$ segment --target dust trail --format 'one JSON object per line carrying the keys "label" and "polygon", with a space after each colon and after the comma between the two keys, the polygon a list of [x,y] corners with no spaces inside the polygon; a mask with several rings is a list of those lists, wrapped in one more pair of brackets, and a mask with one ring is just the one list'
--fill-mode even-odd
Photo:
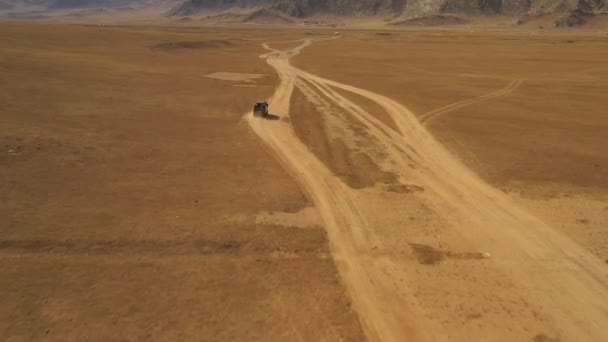
{"label": "dust trail", "polygon": [[435,119],[441,115],[448,112],[470,105],[491,99],[510,94],[518,88],[524,80],[513,80],[504,88],[499,90],[482,95],[477,97],[456,102],[439,108],[431,111],[424,114],[419,117],[419,121],[423,123],[427,123]]}
{"label": "dust trail", "polygon": [[[327,169],[296,136],[290,125],[282,120],[273,121],[257,120],[247,112],[246,117],[254,132],[274,150],[281,162],[312,198],[325,223],[336,264],[369,338],[375,341],[394,341],[419,340],[423,338],[424,330],[415,329],[416,321],[404,300],[398,296],[399,286],[395,278],[387,276],[395,267],[391,259],[373,257],[373,250],[381,244],[355,205],[349,187]],[[288,63],[288,58],[312,42],[308,40],[286,53],[277,51],[273,54],[267,56],[269,64],[274,67],[279,75],[281,82],[274,95],[269,99],[274,113],[282,117],[289,117],[290,99],[297,77]]]}
{"label": "dust trail", "polygon": [[[515,281],[527,288],[525,297],[547,311],[563,338],[570,340],[601,341],[608,340],[608,284],[605,265],[597,258],[532,215],[518,207],[504,194],[485,183],[434,139],[412,112],[397,102],[369,91],[316,76],[291,66],[288,59],[313,42],[306,39],[302,44],[288,51],[279,51],[264,45],[270,52],[262,56],[278,73],[281,83],[269,101],[276,115],[289,118],[290,97],[295,87],[312,87],[364,125],[367,133],[382,144],[400,176],[406,179],[414,179],[429,190],[427,196],[436,212],[448,221],[466,222],[452,227],[469,240],[491,252],[493,265],[510,273]],[[354,192],[327,169],[296,136],[291,126],[285,121],[257,120],[247,114],[246,119],[256,134],[274,151],[281,162],[312,198],[325,223],[336,264],[370,340],[395,341],[442,339],[446,336],[435,323],[416,314],[421,312],[398,279],[406,275],[399,267],[399,261],[389,255],[374,254],[384,237],[362,217]],[[366,98],[380,105],[396,123],[398,131],[388,127],[356,104],[337,93],[334,88],[345,90]],[[503,90],[470,100],[478,101],[508,93],[520,84],[516,81]],[[471,103],[463,101],[427,114],[427,120],[444,112]],[[408,166],[412,161],[417,166],[415,172]]]}
{"label": "dust trail", "polygon": [[[468,225],[454,226],[462,235],[493,252],[493,262],[515,274],[517,279],[530,287],[530,297],[550,312],[557,325],[563,328],[563,336],[577,340],[605,340],[607,333],[603,326],[607,323],[608,301],[608,282],[606,278],[606,266],[597,258],[572,241],[517,206],[504,194],[490,187],[439,144],[410,111],[398,103],[383,96],[358,88],[321,78],[299,70],[298,74],[304,79],[349,91],[372,100],[380,105],[390,114],[403,134],[398,140],[391,136],[391,142],[400,141],[413,148],[413,153],[409,153],[408,157],[414,159],[423,172],[408,175],[415,177],[425,188],[432,189],[437,198],[434,208],[444,217],[455,216],[446,206],[457,209],[461,217],[467,219]],[[349,102],[343,98],[335,98],[338,103]],[[341,105],[356,108],[352,103]],[[367,121],[372,120],[372,116],[367,113]],[[401,156],[393,155],[394,160],[399,160]],[[385,126],[384,131],[391,131],[390,127]],[[332,96],[331,92],[325,91],[325,95]],[[383,125],[380,121],[375,125]],[[370,134],[378,135],[370,130]],[[365,112],[359,109],[359,114]]]}

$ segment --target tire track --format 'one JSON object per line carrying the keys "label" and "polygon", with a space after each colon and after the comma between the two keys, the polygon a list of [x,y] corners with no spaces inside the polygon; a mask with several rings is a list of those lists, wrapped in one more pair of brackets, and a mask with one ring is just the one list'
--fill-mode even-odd
{"label": "tire track", "polygon": [[[395,266],[391,259],[374,257],[373,250],[381,244],[364,219],[359,213],[349,188],[327,169],[307,148],[296,136],[290,125],[281,120],[271,122],[257,120],[248,112],[245,117],[255,133],[273,150],[283,165],[300,184],[313,200],[323,219],[327,230],[335,262],[369,339],[373,341],[400,341],[421,339],[423,333],[415,328],[415,319],[404,300],[398,296],[399,287],[394,278],[387,276]],[[289,66],[287,58],[312,42],[308,40],[286,53],[278,51],[267,57],[268,63],[276,69],[281,81],[275,93],[269,100],[273,107],[273,112],[283,117],[289,117],[290,98],[296,82],[297,76]]]}
{"label": "tire track", "polygon": [[[602,326],[607,322],[608,302],[608,284],[605,265],[597,258],[572,241],[517,206],[505,195],[487,185],[455,158],[428,133],[412,113],[395,101],[362,89],[342,84],[299,71],[302,78],[355,93],[374,101],[386,109],[401,130],[402,136],[397,139],[414,148],[417,153],[410,153],[408,157],[414,159],[424,172],[413,174],[402,168],[402,174],[415,177],[425,188],[432,189],[437,198],[435,208],[445,217],[454,216],[447,210],[441,210],[447,206],[458,209],[462,220],[468,218],[468,226],[453,226],[464,236],[491,251],[496,265],[512,272],[516,279],[525,279],[525,285],[531,286],[529,296],[549,312],[564,336],[573,340],[604,341],[608,334]],[[344,106],[353,109],[357,107],[351,103]],[[375,120],[368,113],[366,120]],[[349,100],[337,98],[338,103]],[[359,109],[359,114],[365,115],[363,110]],[[393,154],[395,161],[400,157]],[[383,130],[391,130],[386,125]]]}
{"label": "tire track", "polygon": [[523,80],[519,79],[510,82],[505,88],[492,92],[473,98],[460,101],[447,105],[431,111],[424,114],[419,117],[419,121],[422,123],[427,124],[438,117],[448,112],[467,106],[488,100],[510,94],[518,88],[523,82]]}
{"label": "tire track", "polygon": [[[492,253],[492,265],[507,272],[526,292],[522,294],[549,314],[555,327],[565,340],[608,341],[608,285],[606,267],[602,261],[516,205],[504,194],[485,183],[434,139],[414,114],[397,102],[369,91],[316,76],[291,66],[288,59],[313,42],[307,40],[294,49],[284,52],[264,46],[272,52],[261,56],[278,72],[281,83],[269,101],[280,116],[289,117],[289,101],[294,87],[317,91],[365,126],[368,133],[383,145],[397,172],[403,179],[412,179],[429,190],[426,196],[435,211],[448,221],[460,222],[450,227],[464,237]],[[272,122],[255,119],[246,113],[246,119],[254,131],[275,153],[284,166],[312,198],[324,220],[336,264],[365,330],[370,340],[386,341],[425,340],[445,337],[445,333],[433,322],[416,315],[420,310],[408,295],[409,290],[396,280],[408,275],[399,270],[399,261],[388,255],[378,256],[374,252],[385,238],[361,214],[357,195],[326,168],[297,137],[289,124],[281,120]],[[396,123],[398,131],[388,127],[356,104],[337,93],[333,88],[341,89],[364,97],[379,104]],[[510,93],[522,83],[517,79],[501,90],[440,108],[426,115],[426,121],[448,111],[473,103]],[[411,162],[417,165],[414,171],[410,166]]]}

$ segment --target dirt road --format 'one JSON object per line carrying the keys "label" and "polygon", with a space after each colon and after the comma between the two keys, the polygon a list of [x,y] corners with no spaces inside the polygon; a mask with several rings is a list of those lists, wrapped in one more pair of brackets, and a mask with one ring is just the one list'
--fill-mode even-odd
{"label": "dirt road", "polygon": [[422,123],[427,123],[434,119],[443,114],[466,106],[512,93],[515,90],[522,84],[522,80],[513,80],[505,87],[496,91],[485,94],[477,97],[456,102],[431,111],[424,114],[419,117],[419,121]]}
{"label": "dirt road", "polygon": [[[246,118],[253,130],[276,154],[280,161],[311,197],[324,220],[337,266],[370,340],[387,341],[445,340],[455,335],[431,317],[423,315],[425,309],[402,280],[412,277],[398,255],[387,250],[384,245],[391,239],[384,230],[370,222],[375,219],[365,207],[368,194],[348,187],[335,175],[299,140],[290,124],[290,98],[295,87],[312,100],[323,101],[340,108],[359,124],[384,152],[383,159],[375,161],[397,176],[400,181],[422,187],[427,190],[419,197],[450,225],[450,229],[482,251],[489,268],[498,270],[514,284],[510,291],[517,292],[531,305],[540,309],[547,318],[545,323],[563,341],[608,341],[608,282],[606,264],[554,229],[516,205],[503,193],[489,186],[438,143],[408,109],[393,100],[366,90],[318,77],[290,65],[289,59],[313,42],[306,39],[301,45],[286,51],[273,50],[269,44],[264,45],[270,52],[262,56],[278,73],[281,83],[270,100],[273,115],[278,116],[278,120],[262,120],[247,114]],[[341,94],[337,89],[355,94],[379,105],[394,122],[397,129],[390,127]],[[471,330],[468,335],[456,335],[457,340],[479,340],[484,337]],[[519,85],[515,81],[504,89],[486,96],[499,96]],[[427,115],[428,119],[446,110],[441,108]],[[499,331],[493,340],[507,339]],[[381,217],[383,211],[372,213]]]}

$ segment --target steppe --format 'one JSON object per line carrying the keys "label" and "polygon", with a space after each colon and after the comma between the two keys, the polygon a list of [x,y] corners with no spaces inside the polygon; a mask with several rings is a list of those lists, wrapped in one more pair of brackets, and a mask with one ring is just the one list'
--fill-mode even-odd
{"label": "steppe", "polygon": [[[340,30],[240,27],[94,26],[0,21],[0,28],[0,240],[0,340],[221,340],[552,341],[603,341],[608,339],[608,216],[608,64],[608,37],[604,31],[554,31],[457,28],[446,29]],[[253,102],[268,99],[271,113],[265,118],[251,116]]]}

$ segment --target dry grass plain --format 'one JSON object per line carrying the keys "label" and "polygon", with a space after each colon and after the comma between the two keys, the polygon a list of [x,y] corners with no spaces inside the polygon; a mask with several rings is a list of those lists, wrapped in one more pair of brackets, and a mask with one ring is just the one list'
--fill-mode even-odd
{"label": "dry grass plain", "polygon": [[[0,341],[41,340],[263,340],[362,340],[361,328],[342,287],[328,249],[326,235],[313,211],[306,215],[291,214],[311,206],[308,199],[240,119],[254,101],[271,95],[278,78],[258,55],[263,52],[258,40],[267,38],[286,39],[281,32],[155,28],[93,27],[1,22],[0,27],[0,136],[2,147],[0,165]],[[257,86],[202,77],[214,72],[265,74]]]}
{"label": "dry grass plain", "polygon": [[[286,116],[290,125],[249,120],[256,133],[272,148],[292,175],[307,190],[323,216],[338,268],[369,338],[374,341],[431,340],[482,341],[600,341],[605,339],[606,285],[606,196],[601,176],[580,170],[543,178],[542,173],[568,164],[571,150],[585,163],[588,150],[600,163],[604,154],[595,146],[586,146],[590,133],[601,132],[605,85],[600,77],[577,85],[596,90],[582,103],[593,110],[583,121],[599,127],[596,131],[570,127],[568,132],[580,150],[548,136],[526,141],[509,126],[544,134],[521,118],[537,114],[526,110],[526,104],[545,110],[536,93],[512,105],[512,112],[521,107],[524,114],[506,112],[507,118],[488,118],[499,100],[517,93],[526,80],[519,78],[527,67],[540,85],[555,85],[555,63],[576,70],[570,64],[598,67],[599,76],[605,72],[601,58],[607,48],[600,35],[576,36],[585,43],[577,60],[570,49],[550,49],[555,43],[576,44],[570,35],[555,35],[540,39],[525,32],[476,32],[431,30],[395,32],[345,32],[341,39],[294,42],[288,53],[270,55],[268,61],[282,77],[280,85],[271,99],[280,117]],[[529,177],[528,165],[519,169],[494,158],[480,159],[480,151],[490,145],[491,153],[512,153],[535,165],[536,178]],[[564,130],[571,114],[562,111],[552,116],[542,111],[541,118],[553,130]],[[437,125],[450,114],[465,114],[462,125]],[[571,102],[564,98],[561,107],[582,102],[570,84],[563,93],[571,93]],[[489,127],[469,120],[467,107],[481,106],[476,118]],[[516,144],[490,144],[486,131]],[[556,161],[549,148],[561,149],[565,158]],[[468,149],[466,144],[453,138],[458,133],[477,148]],[[427,103],[428,108],[408,110],[409,103]],[[483,167],[501,170],[500,178],[484,172]],[[598,182],[585,186],[588,176],[597,177]],[[541,58],[545,52],[552,52],[560,58]],[[590,137],[601,143],[606,138],[596,133]],[[502,69],[521,71],[514,76]],[[520,43],[510,51],[512,40]],[[536,61],[535,69],[526,62]]]}
{"label": "dry grass plain", "polygon": [[[318,43],[294,58],[293,64],[311,73],[388,96],[409,108],[442,143],[489,183],[513,196],[516,200],[608,262],[608,156],[606,152],[608,121],[606,110],[608,106],[608,67],[605,62],[608,46],[605,32],[555,32],[542,35],[531,31],[413,30],[397,32],[353,32],[336,41]],[[381,116],[382,110],[364,100],[344,93]]]}
{"label": "dry grass plain", "polygon": [[[11,23],[0,23],[0,135],[6,152],[0,155],[0,217],[4,217],[0,233],[0,339],[83,340],[365,340],[364,330],[331,255],[332,245],[312,201],[241,118],[255,100],[270,97],[280,82],[273,69],[257,56],[266,52],[259,44],[269,41],[274,49],[288,49],[300,43],[284,41],[327,36],[332,32],[275,29],[98,27]],[[485,180],[601,259],[608,260],[608,159],[606,147],[608,73],[606,36],[586,32],[539,36],[528,33],[428,29],[421,31],[346,31],[342,39],[315,42],[290,62],[309,73],[385,95],[409,108],[448,149]],[[298,88],[291,97],[289,113],[263,127],[271,129],[288,122],[299,139],[345,185],[379,244],[362,257],[394,260],[397,269],[386,270],[398,281],[399,293],[387,300],[415,314],[404,324],[440,340],[566,341],[581,332],[561,324],[558,307],[539,299],[534,287],[552,275],[517,280],[494,255],[488,259],[485,248],[458,233],[459,222],[451,222],[432,209],[426,189],[396,176],[382,161],[383,152],[366,129],[335,106],[323,108]],[[339,91],[390,127],[396,126],[375,102],[353,94]],[[267,75],[252,81],[226,81],[203,76],[219,72]]]}

